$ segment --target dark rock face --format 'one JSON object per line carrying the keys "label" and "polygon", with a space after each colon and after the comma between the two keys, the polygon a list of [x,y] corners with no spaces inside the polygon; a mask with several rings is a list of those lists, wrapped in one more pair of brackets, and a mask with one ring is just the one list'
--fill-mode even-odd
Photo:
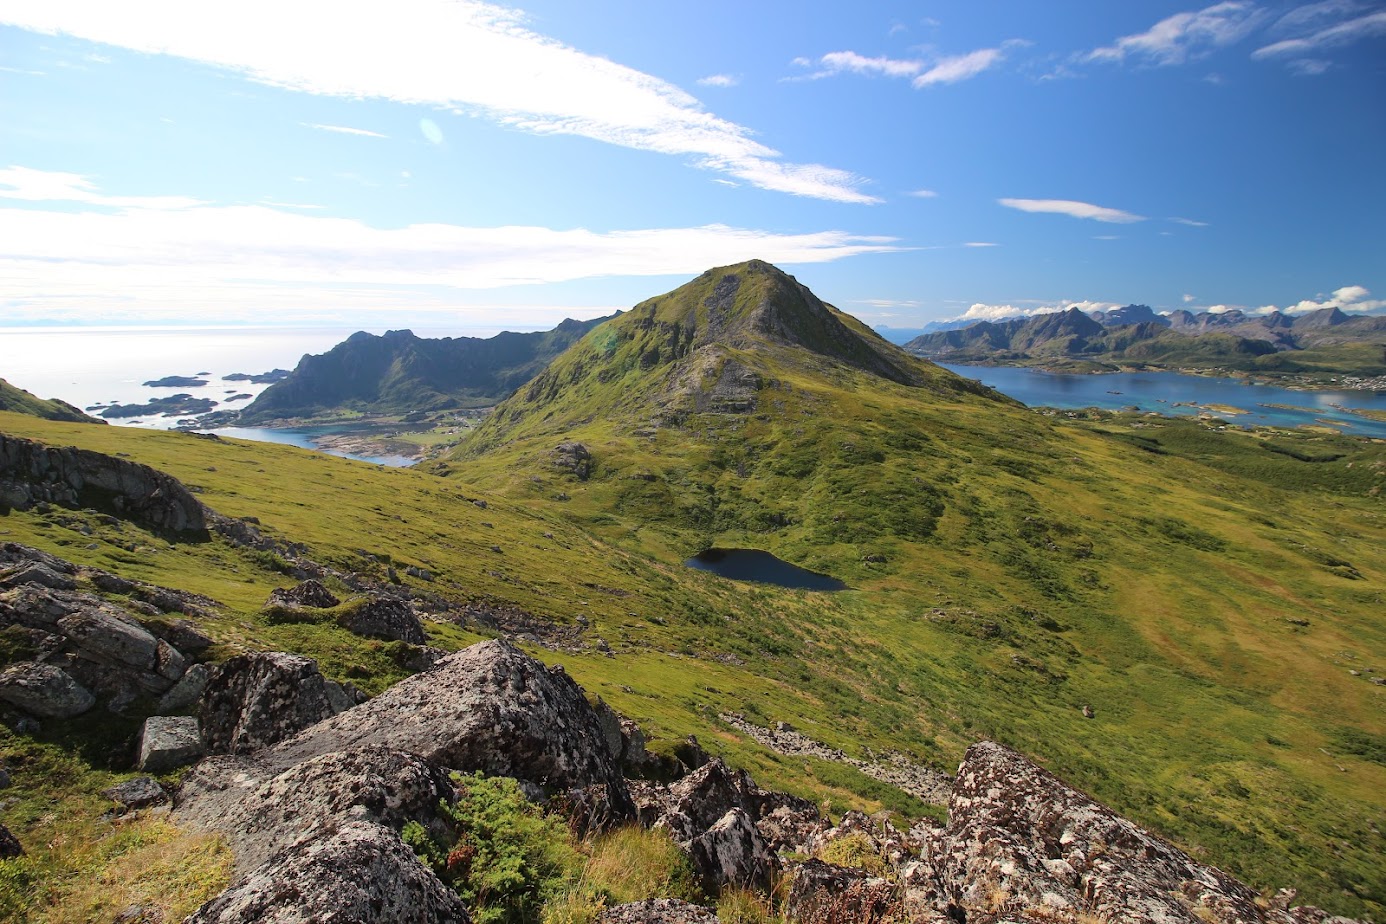
{"label": "dark rock face", "polygon": [[597,917],[598,924],[717,924],[718,918],[706,908],[676,899],[652,899],[619,905],[605,910]]}
{"label": "dark rock face", "polygon": [[244,754],[277,743],[335,713],[324,679],[312,659],[279,652],[266,652],[233,657],[218,667],[204,691],[200,711],[204,737],[209,753]]}
{"label": "dark rock face", "polygon": [[296,606],[318,608],[331,608],[340,604],[340,600],[318,581],[310,579],[302,582],[296,586],[288,589],[280,588],[271,592],[267,601],[266,606]]}
{"label": "dark rock face", "polygon": [[192,763],[203,755],[203,744],[196,718],[184,716],[150,716],[144,723],[138,747],[137,769],[145,772],[163,773]]}
{"label": "dark rock face", "polygon": [[185,924],[304,924],[311,921],[329,921],[335,924],[469,924],[470,917],[457,895],[440,881],[390,829],[366,821],[355,821],[290,846],[194,913]]}
{"label": "dark rock face", "polygon": [[131,779],[103,790],[101,794],[107,798],[119,803],[128,810],[135,810],[164,803],[169,801],[168,795],[158,783],[150,777],[144,776]]}
{"label": "dark rock face", "polygon": [[179,793],[178,820],[223,833],[233,847],[239,869],[254,869],[294,842],[327,831],[351,821],[367,821],[397,829],[410,820],[433,820],[440,800],[453,801],[453,791],[447,773],[412,754],[369,746],[320,756],[285,771],[247,793],[237,785],[227,785],[220,766],[233,761],[209,760],[189,774]]}
{"label": "dark rock face", "polygon": [[0,434],[0,506],[24,509],[42,501],[69,507],[91,506],[104,509],[159,530],[205,538],[208,529],[204,508],[179,480],[149,467],[93,451],[70,448],[51,448],[34,441]]}
{"label": "dark rock face", "polygon": [[11,859],[25,855],[21,844],[5,826],[0,823],[0,859]]}
{"label": "dark rock face", "polygon": [[713,889],[726,885],[739,885],[768,890],[773,874],[778,868],[778,860],[759,833],[752,818],[743,808],[733,808],[705,831],[688,841],[687,849],[695,870],[707,888]]}
{"label": "dark rock face", "polygon": [[422,623],[407,601],[390,597],[374,596],[341,616],[338,621],[341,626],[358,635],[373,638],[402,641],[422,646],[427,640]]}
{"label": "dark rock face", "polygon": [[6,667],[0,674],[0,700],[41,718],[66,719],[82,714],[95,705],[93,694],[61,669],[51,664],[35,662],[19,662]]}

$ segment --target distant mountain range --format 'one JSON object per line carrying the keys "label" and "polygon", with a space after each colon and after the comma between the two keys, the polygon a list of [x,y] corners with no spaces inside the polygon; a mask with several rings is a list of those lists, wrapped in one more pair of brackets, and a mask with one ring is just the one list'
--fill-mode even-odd
{"label": "distant mountain range", "polygon": [[1349,315],[1332,306],[1295,317],[1278,312],[1253,316],[1239,310],[1194,313],[1182,310],[1161,316],[1145,305],[1130,305],[1104,312],[1086,313],[1075,307],[1064,311],[998,321],[981,321],[963,327],[922,334],[903,345],[910,352],[937,360],[967,363],[1047,364],[1077,361],[1100,364],[1222,368],[1275,372],[1332,372],[1386,375],[1386,316]]}
{"label": "distant mountain range", "polygon": [[289,376],[265,389],[239,416],[239,425],[255,425],[282,419],[304,417],[345,410],[371,414],[399,414],[491,405],[507,396],[585,334],[609,318],[605,317],[586,321],[565,320],[551,331],[527,333],[504,332],[492,338],[420,338],[408,330],[391,331],[379,336],[359,331],[324,354],[304,356]]}

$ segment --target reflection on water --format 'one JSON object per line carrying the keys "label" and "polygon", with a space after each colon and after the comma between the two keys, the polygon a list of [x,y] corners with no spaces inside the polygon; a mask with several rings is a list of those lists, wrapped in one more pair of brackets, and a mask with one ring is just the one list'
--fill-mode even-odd
{"label": "reflection on water", "polygon": [[[1287,427],[1328,424],[1350,434],[1386,438],[1386,422],[1371,420],[1342,408],[1386,410],[1386,393],[1366,391],[1299,391],[1272,385],[1246,384],[1240,380],[1161,372],[1139,372],[1096,375],[1050,373],[1027,368],[970,366],[946,364],[945,368],[981,382],[1031,406],[1117,410],[1134,406],[1142,411],[1173,415],[1195,415],[1214,405],[1212,412],[1239,426],[1269,425]],[[1237,408],[1247,413],[1231,415],[1220,408]]]}
{"label": "reflection on water", "polygon": [[832,577],[807,570],[784,561],[765,551],[748,549],[723,549],[711,548],[684,562],[687,567],[711,572],[728,579],[764,583],[795,589],[819,591],[833,591],[846,589],[846,584]]}

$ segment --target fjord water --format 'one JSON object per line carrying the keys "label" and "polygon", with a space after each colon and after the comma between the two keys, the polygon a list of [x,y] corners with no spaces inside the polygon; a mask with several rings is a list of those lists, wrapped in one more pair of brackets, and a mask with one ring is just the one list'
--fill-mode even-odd
{"label": "fjord water", "polygon": [[[1196,415],[1216,405],[1212,413],[1237,426],[1330,426],[1349,434],[1386,438],[1386,424],[1342,409],[1386,410],[1386,393],[1360,390],[1304,391],[1268,385],[1251,384],[1235,379],[1164,372],[1141,372],[1092,375],[1052,373],[1026,368],[941,364],[960,375],[977,380],[1032,407],[1123,409],[1134,406],[1143,411],[1172,415]],[[1246,413],[1228,414],[1220,408],[1238,408]]]}
{"label": "fjord water", "polygon": [[728,579],[764,583],[794,589],[818,591],[833,591],[846,589],[846,584],[835,578],[798,567],[763,550],[710,548],[683,563],[693,569],[711,572]]}

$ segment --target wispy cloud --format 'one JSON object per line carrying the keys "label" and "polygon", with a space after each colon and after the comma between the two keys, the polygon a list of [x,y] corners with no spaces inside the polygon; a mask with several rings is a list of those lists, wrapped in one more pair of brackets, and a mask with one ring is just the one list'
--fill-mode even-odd
{"label": "wispy cloud", "polygon": [[989,48],[975,51],[962,55],[944,58],[936,62],[925,72],[914,78],[912,84],[916,89],[937,84],[951,84],[975,77],[999,63],[1005,57],[1002,48]]}
{"label": "wispy cloud", "polygon": [[739,82],[739,77],[734,75],[726,74],[713,74],[698,79],[696,82],[700,85],[721,88],[728,88],[736,86]]}
{"label": "wispy cloud", "polygon": [[374,131],[352,127],[327,124],[299,122],[301,126],[325,132],[384,139],[389,136]]}
{"label": "wispy cloud", "polygon": [[866,56],[850,50],[830,52],[820,57],[816,62],[806,57],[795,58],[792,63],[800,67],[817,67],[818,69],[798,79],[815,80],[842,74],[851,74],[897,78],[912,78],[912,86],[918,89],[938,84],[956,83],[976,76],[1002,62],[1008,48],[1028,43],[1019,40],[1010,40],[999,47],[982,49],[960,55],[934,58],[891,58],[887,56]]}
{"label": "wispy cloud", "polygon": [[1083,58],[1090,62],[1122,62],[1130,58],[1162,65],[1180,64],[1191,58],[1201,57],[1213,49],[1233,44],[1248,35],[1262,19],[1262,14],[1255,4],[1241,0],[1227,0],[1194,12],[1181,12],[1163,19],[1146,31],[1118,38],[1112,45],[1095,49]]}
{"label": "wispy cloud", "polygon": [[13,0],[0,7],[0,22],[46,34],[62,34],[151,54],[166,54],[228,69],[264,84],[309,93],[354,99],[382,99],[478,113],[517,130],[540,134],[577,135],[624,147],[689,158],[692,163],[774,191],[840,202],[868,203],[880,200],[860,189],[862,178],[848,171],[820,165],[785,163],[780,152],[754,139],[751,129],[710,114],[695,97],[661,79],[579,50],[528,29],[520,12],[474,0],[418,0],[392,8],[389,15],[345,15],[333,0],[245,0],[236,4],[192,7],[176,0],[135,0],[117,5],[56,0]]}
{"label": "wispy cloud", "polygon": [[935,198],[939,195],[936,191],[926,188],[922,188],[908,192],[907,195],[918,198]]}
{"label": "wispy cloud", "polygon": [[1208,222],[1201,221],[1182,217],[1171,217],[1168,221],[1191,227],[1203,228],[1209,226]]}
{"label": "wispy cloud", "polygon": [[[858,255],[903,250],[894,238],[827,231],[789,235],[723,225],[602,231],[525,226],[475,227],[438,223],[379,229],[353,219],[296,213],[263,205],[213,206],[178,197],[103,196],[86,177],[13,168],[0,172],[0,195],[26,200],[26,207],[0,207],[0,302],[7,312],[92,312],[116,304],[145,303],[154,311],[196,313],[198,292],[240,293],[248,303],[282,303],[290,292],[313,288],[382,286],[393,299],[407,302],[416,293],[540,284],[595,277],[689,274],[756,256],[782,264],[822,263]],[[84,202],[84,209],[44,207],[40,203],[64,203]]]}
{"label": "wispy cloud", "polygon": [[1145,220],[1144,217],[1125,211],[1072,200],[1009,198],[1000,198],[997,202],[1006,207],[1032,213],[1050,213],[1111,223],[1132,223]]}
{"label": "wispy cloud", "polygon": [[973,248],[988,248],[1000,246],[998,243],[993,242],[971,241],[963,244],[964,247]]}
{"label": "wispy cloud", "polygon": [[[1347,45],[1369,37],[1386,35],[1386,9],[1346,20],[1318,30],[1304,36],[1282,40],[1257,49],[1251,56],[1256,59],[1281,58],[1295,58],[1304,59],[1311,55],[1330,49]],[[1323,69],[1315,70],[1309,69],[1309,73],[1321,73]]]}
{"label": "wispy cloud", "polygon": [[146,210],[170,210],[185,209],[204,204],[201,200],[188,197],[172,196],[143,197],[111,196],[102,194],[90,178],[78,174],[39,170],[17,166],[0,169],[0,198],[23,201],[73,202],[108,208],[138,208]]}

